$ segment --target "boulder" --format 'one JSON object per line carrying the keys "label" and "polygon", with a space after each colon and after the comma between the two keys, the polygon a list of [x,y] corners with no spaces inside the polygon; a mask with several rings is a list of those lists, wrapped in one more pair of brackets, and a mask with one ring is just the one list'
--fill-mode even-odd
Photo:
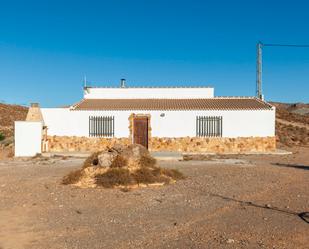
{"label": "boulder", "polygon": [[147,166],[155,164],[155,159],[152,158],[149,152],[146,148],[142,146],[137,144],[126,146],[116,145],[101,152],[97,155],[98,163],[97,167],[118,168],[125,167],[130,170],[135,170],[142,167],[143,165],[147,164]]}
{"label": "boulder", "polygon": [[148,150],[144,147],[141,145],[137,144],[133,144],[126,147],[123,147],[123,148],[119,153],[123,156],[131,160],[139,160],[143,157],[148,156],[146,157],[150,156],[150,154]]}
{"label": "boulder", "polygon": [[116,151],[105,151],[101,153],[98,156],[98,166],[105,167],[111,167],[114,161],[118,154]]}

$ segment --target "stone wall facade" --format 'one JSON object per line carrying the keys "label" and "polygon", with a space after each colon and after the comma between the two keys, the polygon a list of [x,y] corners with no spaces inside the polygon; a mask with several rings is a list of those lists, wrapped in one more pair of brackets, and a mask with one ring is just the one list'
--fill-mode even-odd
{"label": "stone wall facade", "polygon": [[[149,143],[149,149],[152,151],[167,151],[190,152],[200,152],[223,153],[235,153],[258,152],[270,152],[276,149],[276,137],[255,137],[233,138],[205,138],[193,137],[171,138],[163,138],[151,137]],[[91,152],[105,149],[106,148],[118,144],[128,145],[132,143],[130,138],[99,138],[77,137],[53,136],[47,136],[48,152]]]}

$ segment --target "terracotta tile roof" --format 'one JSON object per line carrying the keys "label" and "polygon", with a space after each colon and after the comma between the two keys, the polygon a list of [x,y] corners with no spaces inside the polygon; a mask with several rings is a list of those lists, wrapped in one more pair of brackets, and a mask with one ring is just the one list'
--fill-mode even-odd
{"label": "terracotta tile roof", "polygon": [[[183,85],[179,85],[175,86],[171,85],[153,86],[139,86],[135,85],[137,86],[129,86],[125,87],[126,89],[133,88],[133,89],[140,88],[149,88],[153,89],[160,88],[188,88],[186,89],[195,88],[213,88],[213,86],[203,86],[205,85],[200,86],[196,85],[197,86]],[[102,89],[109,88],[113,88],[117,89],[122,88],[117,85],[118,86],[88,86],[84,87],[85,89],[98,88],[104,88]]]}
{"label": "terracotta tile roof", "polygon": [[84,99],[71,107],[71,110],[269,110],[273,107],[271,105],[259,99],[250,97],[215,97],[217,98],[194,99]]}

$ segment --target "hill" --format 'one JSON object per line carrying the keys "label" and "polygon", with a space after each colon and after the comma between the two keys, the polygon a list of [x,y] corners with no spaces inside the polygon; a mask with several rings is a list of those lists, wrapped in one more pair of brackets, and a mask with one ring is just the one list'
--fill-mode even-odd
{"label": "hill", "polygon": [[309,104],[300,103],[292,104],[274,102],[270,103],[276,106],[276,131],[277,139],[279,147],[282,146],[309,146]]}
{"label": "hill", "polygon": [[25,120],[28,110],[28,108],[23,106],[16,105],[12,105],[1,103],[0,104],[0,133],[4,134],[4,136],[8,137],[13,135],[14,127],[14,121]]}

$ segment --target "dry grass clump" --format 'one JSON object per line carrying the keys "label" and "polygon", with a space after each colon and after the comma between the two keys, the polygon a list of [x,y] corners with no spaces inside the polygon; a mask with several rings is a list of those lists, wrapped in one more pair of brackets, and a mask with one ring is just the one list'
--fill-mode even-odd
{"label": "dry grass clump", "polygon": [[133,175],[136,184],[144,184],[163,183],[169,183],[169,180],[171,180],[167,178],[162,174],[161,173],[161,169],[159,168],[152,168],[142,167],[134,172]]}
{"label": "dry grass clump", "polygon": [[67,185],[71,184],[75,184],[79,182],[83,175],[83,169],[78,169],[80,170],[76,170],[71,172],[62,179],[62,184]]}
{"label": "dry grass clump", "polygon": [[140,163],[142,167],[147,167],[151,168],[155,167],[156,163],[157,163],[156,159],[150,156],[144,155],[142,157],[141,155]]}
{"label": "dry grass clump", "polygon": [[133,184],[133,178],[128,169],[120,168],[112,168],[107,171],[107,172],[102,174],[96,175],[95,180],[97,185],[100,186],[107,188],[111,188],[115,186],[127,186]]}
{"label": "dry grass clump", "polygon": [[120,155],[117,155],[113,162],[111,166],[111,168],[121,168],[127,165],[128,162],[127,159]]}
{"label": "dry grass clump", "polygon": [[157,183],[167,184],[171,182],[176,180],[180,180],[185,178],[182,173],[175,169],[163,169],[159,167],[142,167],[132,172],[127,169],[121,168],[111,168],[105,173],[97,175],[95,179],[97,185],[108,188],[117,187],[127,187],[131,185],[136,185],[145,184],[145,185]]}

